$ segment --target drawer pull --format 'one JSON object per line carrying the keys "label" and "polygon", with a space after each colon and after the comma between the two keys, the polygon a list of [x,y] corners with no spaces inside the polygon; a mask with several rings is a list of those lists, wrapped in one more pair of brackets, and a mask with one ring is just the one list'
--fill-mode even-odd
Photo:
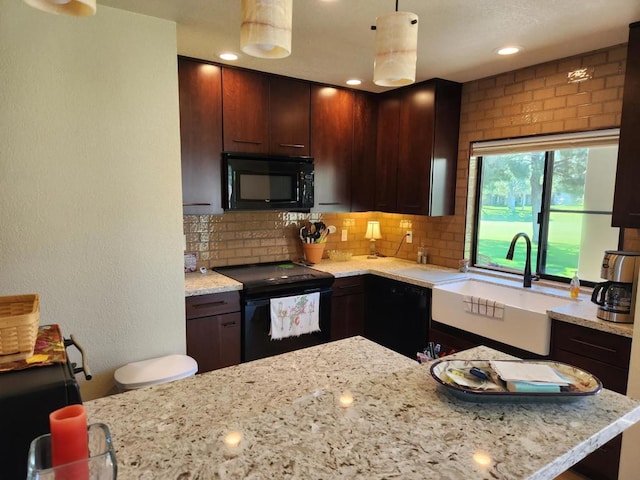
{"label": "drawer pull", "polygon": [[612,353],[617,353],[617,350],[607,347],[595,344],[589,342],[574,338],[570,338],[570,341],[577,343],[581,345],[601,350]]}
{"label": "drawer pull", "polygon": [[346,289],[357,288],[361,285],[359,284],[351,284],[347,285],[344,285],[338,286],[338,289]]}
{"label": "drawer pull", "polygon": [[294,144],[280,143],[279,146],[282,147],[299,148],[303,148],[306,146],[302,144]]}
{"label": "drawer pull", "polygon": [[234,322],[228,322],[222,323],[222,327],[225,328],[237,326],[237,322],[233,321]]}
{"label": "drawer pull", "polygon": [[260,145],[263,143],[260,141],[242,140],[236,139],[231,140],[236,143],[251,144],[256,145]]}
{"label": "drawer pull", "polygon": [[226,301],[215,301],[217,302],[212,302],[200,304],[196,304],[192,305],[192,307],[197,309],[204,308],[216,307],[224,305],[228,304],[227,303]]}

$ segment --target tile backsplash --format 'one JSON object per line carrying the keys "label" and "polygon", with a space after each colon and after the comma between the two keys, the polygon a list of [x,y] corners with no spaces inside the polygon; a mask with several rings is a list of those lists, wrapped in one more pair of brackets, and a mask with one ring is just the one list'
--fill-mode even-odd
{"label": "tile backsplash", "polygon": [[[461,247],[464,239],[464,224],[455,217],[431,217],[374,212],[309,214],[288,212],[233,212],[220,215],[187,215],[183,217],[187,248],[185,253],[196,253],[198,267],[204,266],[208,268],[229,265],[297,259],[303,256],[302,245],[299,235],[300,228],[308,222],[322,221],[327,225],[335,225],[337,232],[328,236],[325,251],[332,249],[350,251],[355,255],[369,254],[370,241],[364,238],[368,220],[380,220],[382,239],[376,241],[376,250],[382,255],[410,259],[417,259],[417,251],[422,243],[428,250],[429,263],[452,267],[456,267],[462,255]],[[402,238],[409,228],[413,235],[413,244],[407,244]],[[342,230],[346,230],[347,240],[342,242]]]}

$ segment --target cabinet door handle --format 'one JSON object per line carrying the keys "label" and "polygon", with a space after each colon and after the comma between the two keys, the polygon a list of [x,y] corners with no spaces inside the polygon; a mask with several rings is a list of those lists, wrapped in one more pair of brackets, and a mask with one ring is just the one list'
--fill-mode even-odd
{"label": "cabinet door handle", "polygon": [[224,328],[233,327],[237,325],[237,322],[235,321],[231,322],[222,323],[222,327]]}
{"label": "cabinet door handle", "polygon": [[617,353],[617,350],[607,347],[595,344],[582,340],[575,338],[570,338],[570,341],[577,343],[581,345],[601,350],[611,353]]}
{"label": "cabinet door handle", "polygon": [[192,305],[192,307],[197,309],[202,308],[208,308],[218,306],[226,305],[228,303],[225,301],[215,301],[217,302],[212,302],[200,304],[196,304]]}
{"label": "cabinet door handle", "polygon": [[633,212],[629,212],[629,215],[632,216],[640,216],[640,213]]}
{"label": "cabinet door handle", "polygon": [[303,148],[306,146],[302,144],[291,144],[281,143],[278,145],[282,147],[299,148]]}
{"label": "cabinet door handle", "polygon": [[342,205],[342,203],[340,202],[320,202],[317,204],[322,205]]}
{"label": "cabinet door handle", "polygon": [[232,141],[236,143],[252,144],[257,145],[259,145],[263,143],[259,141],[241,140],[233,139]]}
{"label": "cabinet door handle", "polygon": [[347,289],[356,288],[360,286],[359,284],[351,284],[347,285],[343,285],[338,287],[338,289]]}

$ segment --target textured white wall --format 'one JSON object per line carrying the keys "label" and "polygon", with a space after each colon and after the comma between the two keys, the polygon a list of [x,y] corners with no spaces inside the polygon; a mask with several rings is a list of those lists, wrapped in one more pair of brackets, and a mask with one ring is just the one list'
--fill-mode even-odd
{"label": "textured white wall", "polygon": [[184,291],[179,131],[175,23],[100,6],[95,17],[73,18],[43,13],[18,0],[0,0],[0,295],[39,293],[41,302],[41,324],[59,323],[65,336],[73,334],[85,345],[95,378],[81,385],[84,400],[113,392],[113,369],[130,361],[185,351]]}

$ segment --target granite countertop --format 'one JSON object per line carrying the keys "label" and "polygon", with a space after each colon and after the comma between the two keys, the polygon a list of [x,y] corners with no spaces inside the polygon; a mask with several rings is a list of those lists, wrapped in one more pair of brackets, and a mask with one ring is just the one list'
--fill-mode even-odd
{"label": "granite countertop", "polygon": [[[460,479],[551,479],[640,419],[640,402],[607,390],[572,403],[518,404],[476,404],[452,398],[430,377],[429,368],[358,336],[352,338],[214,371],[166,384],[85,402],[90,423],[103,422],[110,428],[116,453],[119,479],[163,478],[168,479],[340,479],[347,478]],[[477,359],[512,358],[483,346],[455,354],[458,358]],[[230,432],[240,432],[241,440],[238,446],[224,442]],[[338,399],[348,391],[354,400],[351,406],[343,407]]]}
{"label": "granite countertop", "polygon": [[[431,288],[437,285],[466,278],[492,282],[521,289],[522,279],[515,276],[506,274],[497,274],[475,269],[467,273],[461,273],[456,270],[435,265],[420,265],[411,261],[390,257],[381,257],[373,260],[363,256],[354,256],[351,260],[344,262],[333,261],[326,259],[311,267],[332,274],[337,278],[368,274],[372,274],[421,286]],[[597,306],[590,301],[590,292],[585,289],[580,295],[578,300],[572,300],[565,306],[553,308],[546,313],[553,319],[627,337],[633,337],[633,324],[624,324],[609,322],[596,318]],[[205,274],[191,273],[185,275],[185,296],[191,296],[241,290],[242,284],[216,272],[209,271]],[[559,296],[568,295],[568,286],[551,282],[535,282],[532,289],[546,294]]]}

